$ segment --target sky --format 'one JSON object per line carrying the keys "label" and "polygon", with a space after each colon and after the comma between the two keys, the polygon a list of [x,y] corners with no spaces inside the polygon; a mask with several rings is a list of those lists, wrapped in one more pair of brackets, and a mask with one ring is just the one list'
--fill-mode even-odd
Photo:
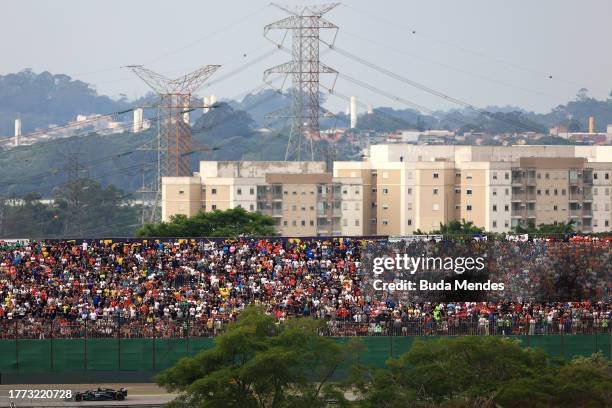
{"label": "sky", "polygon": [[[324,16],[339,27],[334,50],[321,44],[321,61],[344,75],[335,80],[333,76],[321,75],[321,83],[330,88],[333,84],[336,93],[327,97],[326,107],[332,111],[346,110],[347,103],[343,96],[355,95],[361,104],[406,108],[416,104],[428,110],[460,108],[442,95],[449,96],[479,107],[513,105],[537,112],[544,112],[575,97],[579,88],[588,88],[590,96],[605,100],[612,89],[612,0],[426,0],[347,0]],[[131,100],[145,94],[148,87],[127,69],[125,65],[140,64],[174,79],[205,64],[221,64],[222,68],[211,78],[212,84],[196,92],[201,95],[215,94],[218,99],[243,97],[247,92],[263,86],[263,70],[291,59],[290,55],[263,37],[263,27],[287,15],[264,0],[228,0],[224,1],[150,0],[3,0],[0,30],[0,75],[31,68],[36,72],[62,73],[92,84],[99,93],[117,97],[123,93]],[[390,76],[348,57],[346,52],[385,69]],[[407,81],[414,81],[443,94],[436,96],[410,85]],[[289,0],[282,5],[314,4]],[[322,29],[322,38],[331,39],[332,33]],[[273,31],[274,39],[282,38],[282,31]],[[349,78],[361,80],[359,86]]]}

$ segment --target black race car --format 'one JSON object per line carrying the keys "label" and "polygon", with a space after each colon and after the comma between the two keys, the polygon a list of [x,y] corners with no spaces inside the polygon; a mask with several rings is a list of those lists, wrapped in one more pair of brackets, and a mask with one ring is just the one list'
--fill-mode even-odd
{"label": "black race car", "polygon": [[75,392],[74,397],[75,401],[96,401],[117,400],[121,401],[125,399],[128,393],[127,389],[123,388],[117,390],[106,388],[96,388],[98,389],[83,391],[85,392]]}

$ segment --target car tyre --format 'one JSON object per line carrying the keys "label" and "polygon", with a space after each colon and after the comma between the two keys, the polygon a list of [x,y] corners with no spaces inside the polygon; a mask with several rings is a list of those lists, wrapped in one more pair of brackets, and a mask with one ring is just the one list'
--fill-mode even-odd
{"label": "car tyre", "polygon": [[123,401],[125,399],[125,395],[124,397],[123,393],[119,392],[117,393],[116,394],[116,400],[121,401]]}
{"label": "car tyre", "polygon": [[75,401],[79,402],[83,400],[83,398],[82,394],[75,394]]}

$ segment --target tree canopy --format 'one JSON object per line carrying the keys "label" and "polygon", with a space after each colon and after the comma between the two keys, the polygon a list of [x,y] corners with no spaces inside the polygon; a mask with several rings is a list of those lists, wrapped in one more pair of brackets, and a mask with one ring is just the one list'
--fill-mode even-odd
{"label": "tree canopy", "polygon": [[343,394],[331,380],[342,363],[348,359],[351,349],[317,333],[320,323],[310,318],[293,319],[279,325],[259,307],[251,306],[242,313],[238,322],[229,325],[224,333],[215,339],[215,346],[191,358],[182,359],[173,367],[158,376],[155,382],[171,391],[179,391],[182,395],[174,402],[174,406],[211,407],[273,408],[304,407],[314,408],[327,406],[325,401],[334,400],[341,406],[346,402]]}
{"label": "tree canopy", "polygon": [[353,373],[353,382],[358,395],[357,406],[365,408],[444,407],[502,407],[506,408],[533,407],[605,407],[612,395],[612,368],[610,361],[597,354],[589,358],[581,357],[569,363],[558,362],[550,358],[540,349],[521,348],[519,341],[501,337],[468,336],[455,338],[444,338],[437,340],[417,340],[409,351],[398,358],[389,360],[385,369],[356,368]]}
{"label": "tree canopy", "polygon": [[209,212],[201,212],[192,217],[181,215],[172,216],[170,221],[153,224],[147,224],[137,231],[139,236],[150,237],[228,237],[251,236],[272,236],[277,234],[274,228],[275,222],[273,218],[257,212],[249,212],[239,207],[223,211],[217,210]]}

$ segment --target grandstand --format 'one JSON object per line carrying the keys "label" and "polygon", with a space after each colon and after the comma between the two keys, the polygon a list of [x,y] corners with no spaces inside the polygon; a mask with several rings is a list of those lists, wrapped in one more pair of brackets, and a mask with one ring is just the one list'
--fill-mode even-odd
{"label": "grandstand", "polygon": [[[288,319],[307,315],[323,322],[319,333],[340,339],[360,335],[382,352],[379,363],[408,346],[417,335],[429,337],[462,335],[517,336],[525,345],[540,344],[554,355],[569,356],[601,350],[610,355],[612,272],[612,240],[607,238],[502,240],[428,238],[404,240],[379,237],[335,238],[152,239],[28,240],[0,241],[0,351],[3,374],[29,374],[45,371],[74,372],[140,370],[149,374],[169,366],[179,358],[212,346],[212,340],[250,304],[259,304],[281,324]],[[462,278],[503,282],[506,288],[503,292],[446,293],[430,292],[374,291],[372,286],[371,259],[376,256],[401,253],[461,257],[480,253],[486,260],[486,270],[479,277],[462,274]],[[432,270],[413,277],[449,278],[448,272]],[[388,279],[399,279],[396,271],[389,271]]]}

